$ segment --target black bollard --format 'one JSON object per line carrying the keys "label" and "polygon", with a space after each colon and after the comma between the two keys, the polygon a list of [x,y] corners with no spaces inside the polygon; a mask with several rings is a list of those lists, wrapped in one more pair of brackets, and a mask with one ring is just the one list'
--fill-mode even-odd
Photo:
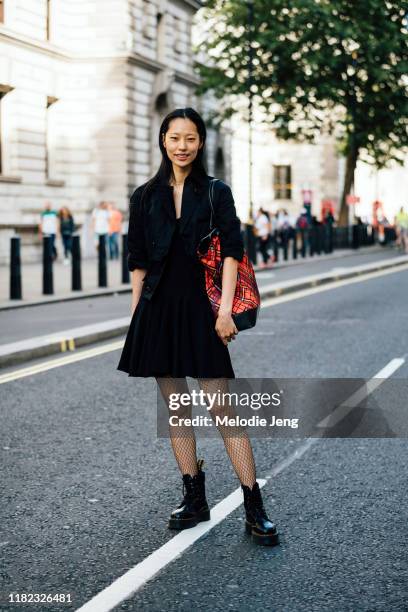
{"label": "black bollard", "polygon": [[318,224],[317,227],[317,241],[316,250],[318,255],[320,255],[323,250],[323,244],[324,236],[323,231],[324,233],[324,228],[323,224]]}
{"label": "black bollard", "polygon": [[355,223],[352,227],[352,248],[354,249],[358,249],[359,247],[359,226],[356,224]]}
{"label": "black bollard", "polygon": [[306,232],[305,228],[301,228],[300,230],[301,240],[301,254],[302,258],[305,258],[306,256]]}
{"label": "black bollard", "polygon": [[309,254],[310,256],[314,256],[316,248],[316,226],[312,225],[309,231]]}
{"label": "black bollard", "polygon": [[328,231],[328,253],[332,253],[333,251],[333,224],[329,222],[327,227]]}
{"label": "black bollard", "polygon": [[365,223],[362,227],[363,242],[364,246],[368,246],[369,242],[368,233],[368,225],[366,224]]}
{"label": "black bollard", "polygon": [[21,268],[20,245],[20,236],[15,236],[11,238],[10,249],[10,300],[17,299],[19,300],[22,299],[22,289]]}
{"label": "black bollard", "polygon": [[253,231],[253,224],[245,224],[245,233],[247,246],[247,250],[248,256],[253,265],[256,265],[257,261],[257,239]]}
{"label": "black bollard", "polygon": [[44,236],[43,239],[43,295],[50,295],[54,294],[53,283],[53,253],[52,244],[53,238],[49,236]]}
{"label": "black bollard", "polygon": [[293,229],[293,234],[292,238],[293,242],[292,247],[293,247],[292,254],[294,260],[298,259],[297,258],[298,251],[297,248],[297,243],[298,233],[296,228]]}
{"label": "black bollard", "polygon": [[327,223],[322,225],[322,249],[325,254],[329,254],[328,234],[328,225]]}
{"label": "black bollard", "polygon": [[285,261],[289,260],[288,259],[288,234],[287,230],[285,230],[282,232],[283,252],[283,256]]}
{"label": "black bollard", "polygon": [[107,234],[102,234],[104,235],[99,235],[98,262],[98,287],[107,287],[107,271],[106,248],[106,240]]}
{"label": "black bollard", "polygon": [[122,283],[125,284],[130,282],[130,278],[127,259],[128,251],[128,235],[123,233],[122,238]]}
{"label": "black bollard", "polygon": [[72,240],[72,291],[82,291],[81,268],[81,262],[80,239],[80,235],[73,235]]}
{"label": "black bollard", "polygon": [[273,237],[273,245],[274,261],[276,264],[279,260],[279,250],[278,235],[278,231],[276,230],[274,230]]}

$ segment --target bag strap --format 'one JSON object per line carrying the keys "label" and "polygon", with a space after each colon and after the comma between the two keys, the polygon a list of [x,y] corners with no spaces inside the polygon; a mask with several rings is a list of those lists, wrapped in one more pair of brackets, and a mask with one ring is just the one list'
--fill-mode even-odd
{"label": "bag strap", "polygon": [[213,228],[213,217],[215,216],[214,212],[213,203],[213,199],[214,183],[219,179],[211,179],[210,183],[209,194],[209,201],[211,209],[210,226],[210,232]]}

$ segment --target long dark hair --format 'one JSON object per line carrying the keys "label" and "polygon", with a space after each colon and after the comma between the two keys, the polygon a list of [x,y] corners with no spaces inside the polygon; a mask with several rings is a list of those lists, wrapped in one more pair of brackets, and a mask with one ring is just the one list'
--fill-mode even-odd
{"label": "long dark hair", "polygon": [[168,131],[170,122],[174,119],[179,118],[183,118],[191,120],[196,126],[200,139],[201,148],[199,148],[196,156],[192,163],[192,167],[189,175],[193,181],[195,190],[199,191],[208,175],[204,159],[204,152],[207,133],[204,121],[198,112],[189,106],[185,108],[177,108],[166,115],[160,127],[159,134],[159,145],[162,155],[162,160],[159,168],[156,174],[147,182],[143,191],[142,198],[158,184],[162,183],[169,184],[170,180],[173,175],[173,168],[172,163],[163,144],[162,138]]}

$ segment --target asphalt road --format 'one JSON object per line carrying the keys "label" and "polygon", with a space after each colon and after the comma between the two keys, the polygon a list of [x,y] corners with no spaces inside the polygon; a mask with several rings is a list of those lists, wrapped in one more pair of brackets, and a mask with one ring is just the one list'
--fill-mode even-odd
{"label": "asphalt road", "polygon": [[[156,439],[155,379],[132,379],[117,370],[118,350],[2,384],[2,472],[3,490],[0,519],[2,564],[1,610],[75,610],[175,535],[165,527],[169,513],[181,500],[181,481],[168,439]],[[395,437],[391,439],[320,439],[263,487],[264,502],[281,533],[281,545],[273,548],[255,547],[243,532],[243,509],[242,505],[115,610],[138,611],[237,610],[270,610],[283,612],[406,611],[408,596],[408,568],[406,546],[408,510],[406,467],[408,460],[408,440]],[[263,308],[256,329],[241,333],[230,348],[236,376],[252,378],[371,378],[394,358],[405,356],[406,361],[391,378],[408,379],[408,272],[401,271]],[[220,438],[198,439],[199,456],[205,457],[208,498],[211,508],[239,485]],[[258,479],[271,472],[274,467],[304,444],[304,439],[253,439]],[[8,605],[7,593],[71,593],[73,605]]]}
{"label": "asphalt road", "polygon": [[[80,299],[18,309],[0,311],[0,335],[2,344],[8,343],[104,321],[110,319],[125,317],[130,314],[130,294],[117,294],[112,296]],[[374,252],[366,252],[354,253],[340,259],[326,259],[316,257],[315,261],[269,270],[257,272],[257,282],[260,287],[313,274],[328,272],[334,269],[367,264],[379,261],[391,259],[400,255],[397,250],[389,248]]]}
{"label": "asphalt road", "polygon": [[257,274],[257,281],[259,286],[268,285],[274,282],[278,282],[292,280],[301,275],[309,275],[329,272],[334,269],[338,270],[355,266],[363,265],[400,256],[402,253],[395,248],[390,247],[388,248],[380,248],[375,251],[362,249],[355,251],[350,250],[344,257],[331,259],[324,256],[315,256],[313,260],[310,259],[306,262],[302,262],[302,258],[297,259],[299,263],[293,264],[285,264],[282,258],[275,269],[260,270]]}

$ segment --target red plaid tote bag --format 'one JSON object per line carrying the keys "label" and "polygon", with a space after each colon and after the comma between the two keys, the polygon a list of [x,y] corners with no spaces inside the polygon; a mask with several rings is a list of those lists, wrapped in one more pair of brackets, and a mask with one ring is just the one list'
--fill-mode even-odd
{"label": "red plaid tote bag", "polygon": [[[215,318],[217,317],[220,305],[222,289],[222,264],[219,229],[213,226],[214,209],[213,204],[213,190],[214,182],[218,179],[213,179],[210,184],[209,199],[211,210],[210,233],[200,240],[197,250],[197,254],[205,269],[205,280],[207,293]],[[244,255],[238,267],[237,280],[232,309],[232,317],[236,326],[239,331],[251,328],[255,326],[260,307],[260,296],[253,267],[245,250]]]}

